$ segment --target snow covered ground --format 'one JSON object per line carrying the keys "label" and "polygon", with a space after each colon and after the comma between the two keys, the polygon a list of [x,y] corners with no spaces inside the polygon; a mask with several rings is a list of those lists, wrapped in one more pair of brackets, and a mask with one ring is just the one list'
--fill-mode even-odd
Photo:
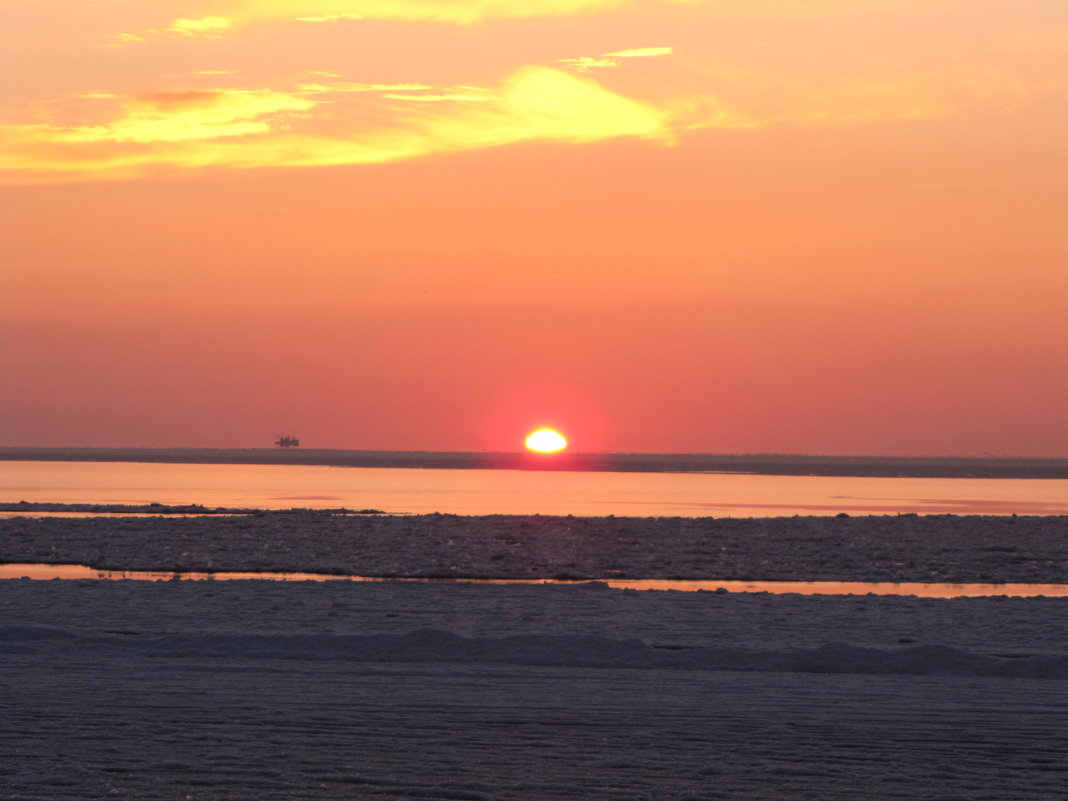
{"label": "snow covered ground", "polygon": [[[0,580],[0,799],[671,799],[1058,800],[1068,797],[1068,599],[999,597],[946,600],[892,597],[615,591],[601,584],[502,586],[472,584],[64,581]],[[262,549],[251,535],[214,554],[201,528],[163,519],[141,529],[141,555],[132,530],[97,542],[99,550],[138,559],[118,567],[165,567],[166,534],[176,532],[190,559],[224,559],[234,567],[310,568],[297,557],[327,553],[340,534],[310,526],[303,541],[282,549],[278,524]],[[992,559],[1057,554],[1055,539],[995,537],[1018,523],[978,530],[976,548],[963,547],[956,522],[914,535],[927,543],[912,560],[917,569],[935,570],[938,554],[971,574]],[[460,518],[414,540],[469,555],[456,569],[503,561],[491,559],[506,535],[521,543],[616,525],[560,519],[510,528],[492,518],[472,544],[446,545],[480,520]],[[731,539],[745,565],[773,564],[802,548],[791,540],[823,531],[824,563],[838,570],[855,562],[860,574],[836,578],[869,578],[876,533],[851,550],[835,544],[844,520],[800,520],[747,550]],[[25,531],[51,532],[59,561],[74,560],[103,529],[62,522],[2,528],[5,559],[34,562],[42,542]],[[637,577],[642,565],[673,564],[682,533],[604,556]],[[421,557],[383,535],[341,556],[418,561]],[[595,548],[582,543],[547,564],[559,570],[588,565]],[[1035,580],[1064,581],[1053,569],[1043,569]],[[620,538],[639,529],[628,520]]]}
{"label": "snow covered ground", "polygon": [[230,582],[7,581],[0,586],[0,799],[283,799],[318,798],[565,799],[1058,799],[1068,797],[1068,599],[935,599],[620,591],[597,585],[555,586]]}

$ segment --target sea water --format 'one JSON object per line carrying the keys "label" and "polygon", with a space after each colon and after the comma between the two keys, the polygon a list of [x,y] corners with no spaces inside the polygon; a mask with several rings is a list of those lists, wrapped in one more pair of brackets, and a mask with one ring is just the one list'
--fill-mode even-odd
{"label": "sea water", "polygon": [[1068,479],[909,478],[797,476],[713,473],[650,473],[330,467],[326,466],[24,461],[0,462],[0,502],[201,505],[212,507],[280,509],[293,507],[375,509],[394,514],[528,514],[594,516],[671,516],[764,517],[797,515],[962,514],[1068,514]]}

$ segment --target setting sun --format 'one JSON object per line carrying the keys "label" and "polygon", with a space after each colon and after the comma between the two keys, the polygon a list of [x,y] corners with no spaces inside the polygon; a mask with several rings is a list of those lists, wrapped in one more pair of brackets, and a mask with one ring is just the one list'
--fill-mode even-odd
{"label": "setting sun", "polygon": [[542,453],[553,453],[567,448],[567,441],[565,437],[555,430],[545,428],[533,432],[526,438],[525,445],[530,450]]}

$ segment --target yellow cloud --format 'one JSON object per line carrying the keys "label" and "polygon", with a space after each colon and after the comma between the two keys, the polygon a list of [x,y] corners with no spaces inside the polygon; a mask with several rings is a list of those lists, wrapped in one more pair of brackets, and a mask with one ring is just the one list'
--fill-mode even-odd
{"label": "yellow cloud", "polygon": [[627,49],[604,54],[604,57],[613,58],[654,57],[673,54],[673,47],[646,47],[642,48]]}
{"label": "yellow cloud", "polygon": [[129,44],[142,44],[147,42],[146,38],[142,35],[138,34],[120,33],[112,36],[113,40],[110,47],[120,47]]}
{"label": "yellow cloud", "polygon": [[[41,132],[40,141],[51,144],[82,143],[139,143],[176,142],[265,133],[273,129],[270,117],[285,112],[303,112],[316,104],[305,98],[264,90],[218,90],[146,94],[130,99],[124,106],[124,115],[108,124],[92,126],[49,127],[43,126],[20,126],[23,133]],[[109,95],[96,95],[103,99]]]}
{"label": "yellow cloud", "polygon": [[396,112],[393,125],[330,136],[314,133],[314,120],[298,119],[316,105],[306,97],[262,90],[172,93],[141,96],[127,103],[121,117],[106,125],[62,128],[44,124],[9,126],[2,131],[4,143],[0,164],[10,183],[125,178],[168,170],[214,166],[234,169],[379,163],[437,153],[502,146],[523,141],[590,142],[619,136],[671,141],[671,123],[664,110],[612,92],[594,81],[545,67],[527,67],[516,73],[496,91],[486,90],[480,103],[427,103]]}
{"label": "yellow cloud", "polygon": [[400,84],[396,88],[382,87],[388,92],[382,96],[388,99],[421,102],[458,101],[463,102],[482,102],[492,99],[493,92],[484,88],[473,86],[461,86],[449,87],[430,92],[419,90],[427,90],[433,87],[421,87],[417,85],[408,85]]}
{"label": "yellow cloud", "polygon": [[[205,36],[218,37],[222,31],[248,24],[288,21],[319,23],[366,19],[424,21],[458,24],[471,24],[490,19],[520,19],[536,17],[571,15],[633,5],[641,0],[212,0],[215,15],[198,18],[179,18],[160,28],[151,29],[140,34],[119,34],[114,37],[118,45],[145,41],[143,34],[169,33],[185,36]],[[707,0],[656,0],[666,4],[688,4],[701,3]]]}
{"label": "yellow cloud", "polygon": [[385,94],[384,97],[390,99],[420,102],[436,102],[449,101],[472,102],[481,102],[487,100],[486,96],[475,93],[443,93],[439,94]]}
{"label": "yellow cloud", "polygon": [[194,37],[221,38],[221,33],[234,26],[235,20],[228,17],[218,16],[210,16],[199,18],[179,18],[172,20],[167,27],[149,29],[137,34],[127,33],[112,34],[110,47],[119,47],[130,44],[148,43],[148,36],[166,35],[184,37]]}
{"label": "yellow cloud", "polygon": [[[343,82],[335,82],[333,83],[306,83],[299,86],[300,91],[305,94],[334,93],[410,92],[432,90],[433,86],[426,84],[407,83],[379,84]],[[320,77],[333,77],[328,73],[320,73]]]}
{"label": "yellow cloud", "polygon": [[[703,7],[716,18],[741,18],[823,17],[877,13],[924,4],[924,0],[866,0],[862,3],[852,0],[206,0],[201,6],[213,8],[213,15],[199,18],[176,18],[166,25],[136,34],[115,34],[113,46],[145,41],[145,35],[162,34],[218,38],[227,30],[250,24],[285,22],[325,23],[360,19],[422,21],[466,25],[494,19],[520,19],[584,14],[637,6],[675,5]],[[658,52],[618,51],[625,57],[664,55]]]}
{"label": "yellow cloud", "polygon": [[[239,7],[237,14],[242,20],[255,21],[301,19],[319,21],[327,21],[344,18],[419,20],[466,24],[492,18],[520,18],[565,15],[629,4],[634,0],[245,0]],[[668,2],[685,2],[688,0],[668,0]]]}
{"label": "yellow cloud", "polygon": [[647,47],[629,49],[605,53],[597,57],[579,57],[558,59],[558,63],[563,63],[581,72],[586,72],[592,69],[609,68],[619,67],[621,59],[629,58],[650,57],[669,55],[673,53],[673,47]]}
{"label": "yellow cloud", "polygon": [[166,31],[183,35],[216,35],[220,31],[231,27],[232,20],[225,17],[210,16],[198,19],[186,18],[180,18],[173,21]]}
{"label": "yellow cloud", "polygon": [[654,106],[613,93],[594,81],[576,77],[548,67],[528,67],[513,76],[488,108],[429,121],[426,127],[432,138],[467,147],[462,143],[474,143],[481,147],[533,139],[581,142],[624,136],[670,140],[671,134],[665,114]]}
{"label": "yellow cloud", "polygon": [[[21,119],[12,109],[3,118],[23,123],[1,128],[0,161],[8,182],[107,179],[199,167],[235,169],[373,163],[532,141],[589,142],[618,136],[669,142],[689,130],[767,126],[846,126],[949,116],[969,109],[1006,110],[1065,90],[1068,84],[1063,67],[1064,27],[1033,33],[1022,31],[995,35],[969,49],[875,53],[866,41],[825,42],[818,59],[810,59],[808,49],[768,48],[737,50],[689,44],[678,59],[663,59],[654,75],[629,76],[622,70],[612,75],[614,91],[582,74],[542,66],[523,68],[498,87],[348,82],[329,72],[306,73],[307,83],[280,89],[222,89],[200,92],[172,92],[121,99],[102,92],[35,100]],[[619,49],[596,57],[610,62],[670,54],[668,46]],[[630,97],[625,88],[637,76],[645,99]],[[571,59],[571,71],[583,60]]]}
{"label": "yellow cloud", "polygon": [[619,66],[619,60],[615,58],[583,57],[575,57],[558,59],[559,63],[564,63],[581,72],[586,72],[592,69],[611,68]]}
{"label": "yellow cloud", "polygon": [[362,14],[350,13],[342,13],[323,16],[316,16],[298,17],[296,21],[307,22],[329,22],[347,20],[360,20],[364,18]]}

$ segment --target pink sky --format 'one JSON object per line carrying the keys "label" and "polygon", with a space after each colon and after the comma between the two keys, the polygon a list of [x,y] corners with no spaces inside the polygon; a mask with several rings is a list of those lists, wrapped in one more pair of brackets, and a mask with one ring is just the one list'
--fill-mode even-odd
{"label": "pink sky", "polygon": [[517,451],[531,428],[550,424],[566,432],[574,450],[1068,456],[1068,8],[1062,1],[836,0],[209,0],[151,3],[0,0],[3,88],[0,133],[2,284],[0,326],[0,445],[268,447],[283,432],[317,448]]}

